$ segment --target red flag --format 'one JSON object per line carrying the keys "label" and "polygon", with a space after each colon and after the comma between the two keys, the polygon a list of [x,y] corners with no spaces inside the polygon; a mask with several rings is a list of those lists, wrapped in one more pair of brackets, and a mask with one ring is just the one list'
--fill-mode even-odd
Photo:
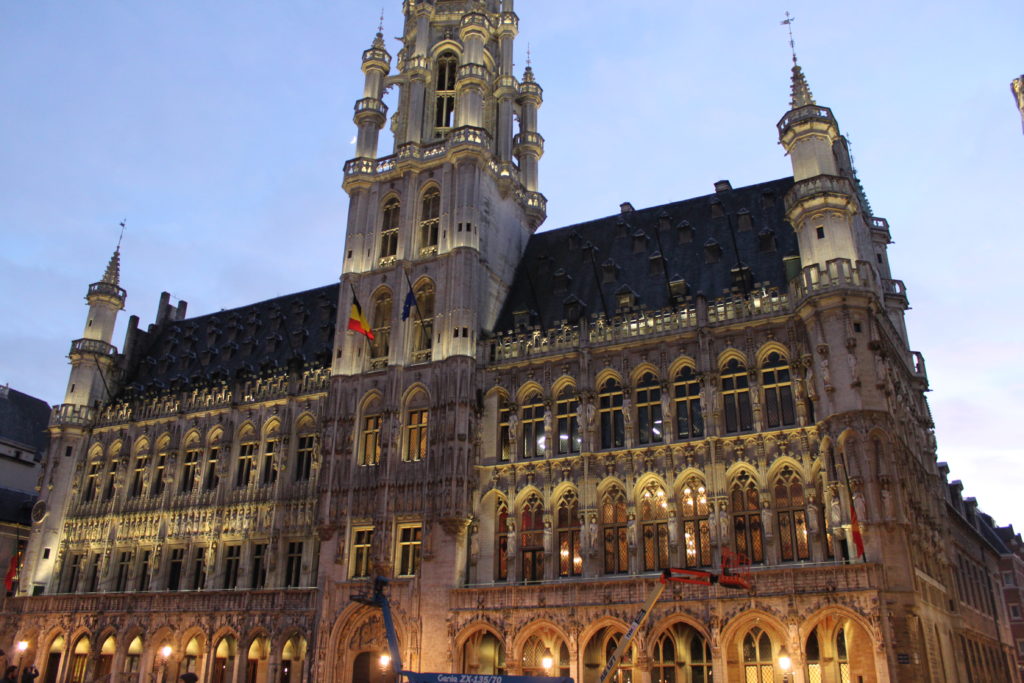
{"label": "red flag", "polygon": [[14,582],[18,575],[18,571],[20,563],[21,554],[20,551],[14,554],[10,561],[9,568],[5,576],[5,588],[7,592],[12,592]]}
{"label": "red flag", "polygon": [[855,507],[851,504],[851,508],[850,512],[851,516],[851,532],[857,553],[857,557],[865,557],[865,552],[863,538],[860,529]]}

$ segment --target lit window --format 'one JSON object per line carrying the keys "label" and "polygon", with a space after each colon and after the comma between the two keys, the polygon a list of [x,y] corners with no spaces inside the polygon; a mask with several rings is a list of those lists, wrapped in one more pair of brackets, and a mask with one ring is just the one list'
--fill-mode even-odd
{"label": "lit window", "polygon": [[370,559],[373,531],[372,527],[354,528],[353,533],[351,565],[351,578],[366,578],[370,576]]}
{"label": "lit window", "polygon": [[730,500],[733,522],[735,551],[744,556],[751,562],[758,563],[763,562],[763,534],[759,491],[753,479],[746,471],[742,471],[734,481],[731,490]]}
{"label": "lit window", "polygon": [[405,430],[406,430],[403,456],[403,460],[407,462],[416,462],[424,459],[427,451],[427,441],[428,409],[412,409],[407,412]]}
{"label": "lit window", "polygon": [[400,218],[400,204],[397,198],[391,198],[384,204],[382,215],[380,246],[380,264],[386,264],[394,260],[397,252]]}
{"label": "lit window", "polygon": [[684,562],[686,567],[711,566],[711,552],[709,526],[709,512],[706,487],[704,481],[692,475],[684,484],[681,500],[681,515],[684,551]]}
{"label": "lit window", "polygon": [[774,499],[780,547],[781,561],[809,560],[808,535],[803,484],[800,476],[786,465],[776,478],[774,488]]}
{"label": "lit window", "polygon": [[418,574],[421,554],[422,532],[422,525],[401,526],[399,530],[398,547],[398,576],[414,576]]}
{"label": "lit window", "polygon": [[578,418],[578,399],[575,395],[573,387],[567,386],[560,391],[556,401],[557,433],[557,447],[559,455],[573,454],[581,451],[582,441]]}
{"label": "lit window", "polygon": [[436,187],[432,187],[422,196],[419,228],[420,254],[425,255],[436,253],[438,244],[440,208],[440,190]]}
{"label": "lit window", "polygon": [[495,512],[495,569],[494,573],[495,581],[506,581],[508,576],[508,540],[510,532],[508,524],[508,507],[504,500],[499,499],[496,505]]}
{"label": "lit window", "polygon": [[774,666],[772,658],[772,645],[769,636],[758,627],[754,627],[743,639],[743,659],[744,663],[745,683],[775,683]]}
{"label": "lit window", "polygon": [[435,86],[435,136],[440,137],[453,126],[455,100],[455,86],[458,60],[455,54],[451,52],[446,52],[438,57]]}
{"label": "lit window", "polygon": [[527,581],[539,581],[544,578],[543,567],[544,546],[543,542],[544,530],[542,501],[536,494],[532,494],[523,505],[521,512],[519,532],[520,536],[520,551],[522,558],[522,580]]}
{"label": "lit window", "polygon": [[643,571],[649,571],[665,569],[669,567],[668,501],[665,491],[659,486],[650,484],[643,490],[639,504],[640,528],[643,547],[642,552]]}
{"label": "lit window", "polygon": [[558,536],[559,576],[578,576],[582,574],[582,560],[580,542],[580,520],[578,512],[578,503],[576,493],[571,491],[560,497],[557,508],[557,532]]}
{"label": "lit window", "polygon": [[613,486],[603,497],[601,505],[601,517],[604,551],[604,570],[606,574],[626,573],[629,569],[628,561],[627,517],[625,496],[621,489]]}

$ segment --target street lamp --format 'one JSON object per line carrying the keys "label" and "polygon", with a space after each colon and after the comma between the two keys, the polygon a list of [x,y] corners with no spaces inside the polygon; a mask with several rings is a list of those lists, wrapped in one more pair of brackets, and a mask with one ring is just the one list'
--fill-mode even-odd
{"label": "street lamp", "polygon": [[789,673],[792,667],[792,661],[785,649],[782,649],[779,654],[778,659],[778,664],[783,673],[783,683],[789,683]]}
{"label": "street lamp", "polygon": [[22,640],[17,642],[16,646],[16,650],[18,654],[18,663],[19,669],[21,664],[21,659],[24,654],[27,650],[29,646],[28,641]]}
{"label": "street lamp", "polygon": [[553,657],[550,649],[546,649],[541,659],[542,668],[547,672],[550,672],[553,666]]}
{"label": "street lamp", "polygon": [[[166,677],[166,669],[168,660],[173,653],[173,648],[168,644],[166,644],[158,650],[159,660],[157,663],[159,667],[159,681],[163,682]],[[153,673],[154,678],[158,677],[155,670]]]}

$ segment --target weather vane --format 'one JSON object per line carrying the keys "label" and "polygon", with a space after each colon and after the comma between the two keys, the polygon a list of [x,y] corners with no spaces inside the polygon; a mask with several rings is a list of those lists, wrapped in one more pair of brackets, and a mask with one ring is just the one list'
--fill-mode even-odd
{"label": "weather vane", "polygon": [[382,6],[380,16],[378,29],[378,33],[382,33],[383,31],[384,12],[384,8]]}
{"label": "weather vane", "polygon": [[119,223],[121,229],[117,245],[117,249],[119,252],[120,247],[126,227],[126,218]]}
{"label": "weather vane", "polygon": [[795,49],[795,44],[792,29],[792,24],[795,20],[795,17],[791,16],[787,10],[785,13],[786,19],[779,24],[787,26],[789,37],[789,44],[791,48],[792,58],[794,65],[798,64]]}
{"label": "weather vane", "polygon": [[532,58],[531,47],[530,43],[528,43],[527,48],[527,55],[526,57],[527,67],[532,67]]}

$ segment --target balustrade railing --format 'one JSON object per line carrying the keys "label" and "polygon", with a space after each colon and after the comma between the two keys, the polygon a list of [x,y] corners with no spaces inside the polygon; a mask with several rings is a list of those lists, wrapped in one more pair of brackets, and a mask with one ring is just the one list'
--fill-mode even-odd
{"label": "balustrade railing", "polygon": [[89,353],[104,356],[114,356],[117,352],[117,348],[106,342],[99,340],[82,338],[73,341],[71,346],[70,355],[82,353]]}
{"label": "balustrade railing", "polygon": [[72,404],[62,404],[54,407],[51,412],[49,423],[50,426],[74,426],[83,427],[92,423],[96,415],[96,410],[90,407]]}
{"label": "balustrade railing", "polygon": [[777,125],[780,134],[791,125],[801,121],[810,120],[825,120],[833,118],[832,112],[829,108],[816,105],[808,105],[793,110],[789,112],[781,119]]}

